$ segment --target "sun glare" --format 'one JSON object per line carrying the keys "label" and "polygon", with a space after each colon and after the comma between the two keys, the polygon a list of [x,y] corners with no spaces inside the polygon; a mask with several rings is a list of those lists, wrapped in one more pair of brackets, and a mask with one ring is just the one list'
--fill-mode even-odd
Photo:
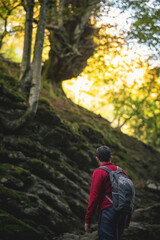
{"label": "sun glare", "polygon": [[134,86],[132,85],[136,83],[136,86],[139,87],[142,85],[143,81],[144,73],[145,73],[145,69],[141,68],[137,69],[134,69],[133,72],[128,73],[128,75],[126,79],[127,85],[130,86]]}
{"label": "sun glare", "polygon": [[73,99],[76,104],[79,104],[81,102],[88,104],[87,102],[87,98],[89,102],[89,96],[86,98],[87,92],[89,92],[91,87],[93,83],[93,80],[88,81],[88,75],[87,75],[82,74],[78,76],[77,79],[73,78],[72,80],[66,81],[63,82],[63,87],[69,97],[72,95],[72,99],[74,95],[74,99]]}

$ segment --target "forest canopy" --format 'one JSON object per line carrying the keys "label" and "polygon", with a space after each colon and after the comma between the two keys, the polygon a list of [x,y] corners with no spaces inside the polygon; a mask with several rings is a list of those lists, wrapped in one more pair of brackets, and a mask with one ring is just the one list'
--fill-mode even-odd
{"label": "forest canopy", "polygon": [[[22,92],[28,92],[30,110],[36,112],[41,84],[41,66],[42,68],[42,78],[43,84],[50,82],[54,92],[54,83],[61,85],[63,81],[63,88],[66,93],[73,101],[106,118],[111,122],[112,126],[120,129],[125,132],[134,136],[158,149],[160,141],[160,78],[159,74],[160,64],[158,59],[160,51],[159,41],[160,23],[160,6],[159,1],[153,0],[128,1],[124,0],[116,1],[82,0],[84,1],[66,0],[34,0],[0,0],[0,50],[3,56],[17,62],[21,62],[21,70],[20,79]],[[28,17],[30,25],[26,26]],[[31,37],[27,41],[26,37]],[[34,84],[35,89],[31,88]],[[41,45],[43,48],[39,51]]]}

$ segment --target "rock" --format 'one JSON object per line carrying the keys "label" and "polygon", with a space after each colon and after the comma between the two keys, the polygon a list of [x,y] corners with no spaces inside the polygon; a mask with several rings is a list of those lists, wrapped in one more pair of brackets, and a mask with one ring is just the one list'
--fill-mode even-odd
{"label": "rock", "polygon": [[22,220],[20,220],[17,218],[8,213],[3,210],[0,210],[0,238],[2,239],[9,240],[13,239],[20,240],[26,240],[30,239],[39,240],[45,239],[45,236],[44,236],[35,228],[33,226],[26,223]]}
{"label": "rock", "polygon": [[135,222],[139,222],[151,224],[160,224],[160,203],[156,203],[158,204],[154,204],[153,206],[148,206],[150,207],[144,208],[136,209],[134,212],[132,219]]}
{"label": "rock", "polygon": [[150,188],[148,189],[152,189],[159,190],[160,192],[160,183],[156,182],[157,183],[153,182],[151,179],[146,182],[146,187]]}
{"label": "rock", "polygon": [[125,231],[123,237],[124,240],[142,240],[151,240],[156,239],[154,240],[159,240],[160,232],[160,225],[156,224],[157,225],[145,224],[142,223],[142,224],[134,222],[132,222],[128,230]]}
{"label": "rock", "polygon": [[72,157],[79,167],[81,169],[85,169],[87,165],[88,167],[91,166],[92,161],[88,153],[83,150],[78,150],[74,152],[72,156]]}
{"label": "rock", "polygon": [[2,182],[3,184],[8,182],[8,179],[6,178],[2,178],[1,180],[1,184]]}
{"label": "rock", "polygon": [[44,140],[45,144],[47,144],[52,147],[58,146],[62,146],[66,147],[70,146],[70,142],[72,138],[72,136],[71,132],[65,130],[65,129],[58,127],[56,127],[56,128],[50,131],[44,136]]}
{"label": "rock", "polygon": [[[53,105],[47,100],[41,99],[39,103],[38,111],[34,120],[29,122],[22,129],[11,132],[2,125],[1,117],[10,121],[19,117],[23,114],[27,106],[23,97],[17,91],[18,82],[3,75],[0,75],[0,99],[4,105],[0,104],[0,160],[1,158],[0,170],[0,240],[45,240],[62,239],[77,240],[97,240],[97,225],[91,234],[84,233],[83,224],[88,200],[92,174],[97,165],[95,159],[95,149],[102,144],[108,144],[114,153],[113,161],[131,175],[136,186],[136,199],[135,208],[136,208],[130,228],[124,233],[124,239],[130,240],[134,239],[139,240],[159,240],[160,209],[159,205],[160,199],[159,190],[155,188],[160,181],[160,154],[156,151],[133,138],[126,135],[117,130],[113,130],[109,125],[108,121],[74,104],[65,97],[52,99]],[[147,182],[149,177],[150,182]]]}

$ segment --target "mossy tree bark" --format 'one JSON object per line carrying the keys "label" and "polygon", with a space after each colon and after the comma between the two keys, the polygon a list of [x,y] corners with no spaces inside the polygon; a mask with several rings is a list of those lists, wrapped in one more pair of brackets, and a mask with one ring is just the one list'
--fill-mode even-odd
{"label": "mossy tree bark", "polygon": [[32,33],[33,25],[32,27],[33,20],[33,16],[34,0],[27,0],[26,10],[25,29],[24,46],[23,51],[23,55],[21,67],[20,78],[20,90],[24,93],[28,93],[30,88],[32,78],[31,73],[31,63],[30,65],[31,57],[31,51],[32,37]]}
{"label": "mossy tree bark", "polygon": [[48,7],[48,0],[41,0],[40,16],[39,19],[37,32],[35,46],[34,50],[34,54],[32,66],[32,83],[30,91],[29,100],[29,105],[28,112],[31,112],[33,116],[36,113],[38,105],[39,95],[41,84],[41,70],[42,58],[42,54],[44,38],[46,24],[46,20]]}
{"label": "mossy tree bark", "polygon": [[44,79],[49,79],[53,82],[61,82],[64,80],[70,79],[73,77],[77,77],[83,70],[87,64],[87,60],[93,53],[95,46],[93,42],[94,25],[91,23],[90,18],[96,11],[99,6],[100,1],[98,0],[93,1],[89,0],[82,1],[68,0],[57,1],[57,6],[53,5],[49,12],[49,15],[47,21],[47,27],[50,32],[49,41],[50,39],[51,49],[49,55],[49,59],[46,63],[44,67],[43,76]]}
{"label": "mossy tree bark", "polygon": [[37,31],[35,44],[34,49],[34,54],[32,66],[32,76],[31,74],[32,80],[29,97],[29,105],[26,112],[24,114],[20,119],[14,121],[7,124],[7,128],[11,130],[16,130],[22,127],[31,119],[35,116],[37,109],[38,105],[39,95],[41,83],[41,72],[42,54],[43,46],[45,29],[46,25],[46,20],[48,9],[48,0],[41,0],[40,3],[41,6],[40,9],[39,19]]}

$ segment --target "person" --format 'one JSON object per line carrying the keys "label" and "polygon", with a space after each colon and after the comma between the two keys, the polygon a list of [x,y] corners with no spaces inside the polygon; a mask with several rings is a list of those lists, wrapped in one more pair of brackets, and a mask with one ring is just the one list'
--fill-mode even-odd
{"label": "person", "polygon": [[[85,217],[85,225],[84,227],[86,232],[91,232],[91,225],[94,213],[97,207],[99,211],[98,224],[98,232],[99,240],[119,240],[123,234],[124,228],[129,226],[130,216],[122,215],[116,212],[113,206],[112,201],[111,184],[108,173],[102,169],[97,168],[93,173],[92,177],[92,181],[91,185],[89,198],[87,211]],[[102,146],[97,149],[96,156],[96,160],[99,166],[105,166],[114,171],[118,170],[112,161],[111,149],[107,146]],[[128,174],[123,171],[126,175]]]}

